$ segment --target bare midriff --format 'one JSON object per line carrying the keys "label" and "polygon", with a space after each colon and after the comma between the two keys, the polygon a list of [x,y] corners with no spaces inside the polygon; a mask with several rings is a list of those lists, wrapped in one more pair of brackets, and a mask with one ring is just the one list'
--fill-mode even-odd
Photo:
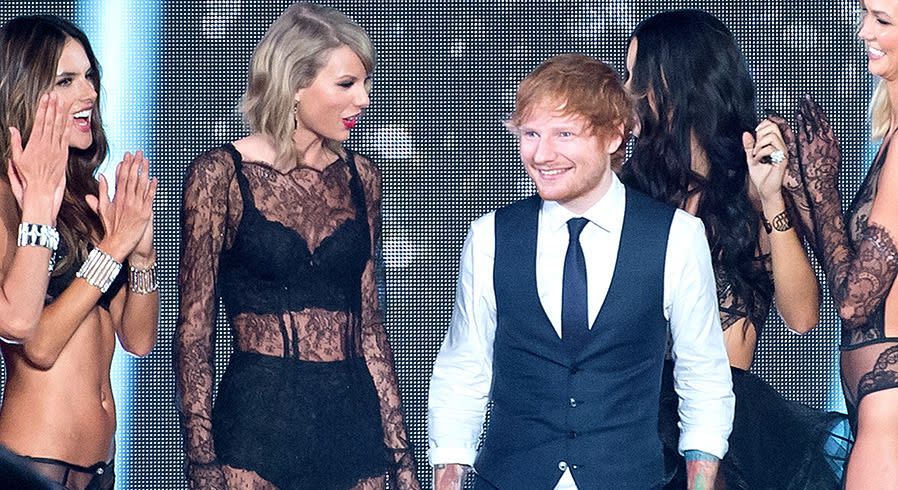
{"label": "bare midriff", "polygon": [[3,344],[2,349],[7,368],[7,379],[0,416],[0,443],[19,455],[55,459],[83,466],[87,466],[112,459],[114,448],[113,438],[116,426],[115,408],[109,375],[115,343],[115,334],[109,313],[97,306],[82,322],[49,371],[38,369],[25,358],[21,346]]}

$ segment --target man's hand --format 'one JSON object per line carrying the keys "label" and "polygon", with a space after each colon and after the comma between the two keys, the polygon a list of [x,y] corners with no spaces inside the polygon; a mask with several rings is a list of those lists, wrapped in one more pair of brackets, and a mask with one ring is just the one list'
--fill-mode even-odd
{"label": "man's hand", "polygon": [[684,454],[686,460],[687,478],[687,485],[689,490],[713,490],[715,487],[715,481],[717,477],[720,460],[716,456],[697,450],[687,450]]}
{"label": "man's hand", "polygon": [[471,470],[471,466],[458,464],[447,464],[443,465],[434,465],[434,490],[461,490],[463,484],[468,474]]}

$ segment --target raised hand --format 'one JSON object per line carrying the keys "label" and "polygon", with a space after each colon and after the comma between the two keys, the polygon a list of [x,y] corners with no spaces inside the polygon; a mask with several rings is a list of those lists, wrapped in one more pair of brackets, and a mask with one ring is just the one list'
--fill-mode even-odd
{"label": "raised hand", "polygon": [[815,103],[810,96],[805,96],[800,102],[796,117],[798,133],[801,168],[808,194],[814,203],[821,204],[832,201],[840,202],[837,184],[841,155],[840,146],[826,115],[822,108]]}
{"label": "raised hand", "polygon": [[19,128],[9,127],[10,137],[11,157],[6,168],[13,194],[23,212],[23,220],[32,222],[53,223],[59,210],[64,192],[66,182],[65,177],[68,160],[69,136],[72,129],[72,119],[69,115],[69,109],[56,94],[44,94],[39,100],[34,122],[28,141],[23,149],[22,136]]}
{"label": "raised hand", "polygon": [[111,202],[108,197],[108,185],[104,176],[100,176],[98,196],[87,196],[86,199],[90,207],[96,211],[104,225],[105,236],[98,246],[104,251],[121,263],[134,252],[138,260],[148,262],[152,261],[152,222],[153,214],[152,205],[158,183],[157,178],[149,178],[149,163],[140,150],[133,155],[126,153],[116,169],[116,194]]}
{"label": "raised hand", "polygon": [[787,146],[777,125],[769,120],[764,120],[755,128],[756,138],[747,132],[743,134],[743,146],[745,150],[748,169],[750,178],[762,201],[778,200],[782,198],[783,180],[787,166],[784,160],[777,161],[771,160],[771,156],[780,151],[784,156],[788,150]]}

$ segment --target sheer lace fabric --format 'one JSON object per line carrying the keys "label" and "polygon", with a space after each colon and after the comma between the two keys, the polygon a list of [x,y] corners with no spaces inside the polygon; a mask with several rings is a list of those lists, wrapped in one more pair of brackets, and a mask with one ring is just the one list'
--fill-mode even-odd
{"label": "sheer lace fabric", "polygon": [[807,97],[801,104],[796,119],[798,123],[802,174],[811,204],[818,257],[823,263],[831,293],[842,319],[842,378],[850,413],[856,418],[856,407],[866,393],[898,387],[898,338],[886,337],[884,311],[886,298],[891,290],[898,270],[898,252],[887,230],[868,218],[876,197],[878,182],[888,148],[888,142],[884,143],[879,155],[871,167],[849,210],[847,228],[841,214],[837,180],[841,155],[838,143],[824,112]]}
{"label": "sheer lace fabric", "polygon": [[[321,171],[301,166],[283,174],[264,162],[243,162],[235,167],[239,155],[232,147],[226,146],[202,154],[190,166],[185,185],[182,222],[182,257],[179,281],[181,290],[180,313],[175,341],[177,390],[189,467],[188,476],[194,488],[227,488],[224,475],[218,466],[212,436],[213,346],[212,341],[217,301],[221,284],[219,270],[221,256],[233,247],[246,209],[238,180],[245,177],[255,207],[266,220],[278,223],[297,234],[306,244],[313,261],[320,246],[358,215],[350,190],[351,172],[346,160],[338,160]],[[372,246],[361,277],[360,352],[347,352],[347,335],[353,335],[351,313],[313,306],[296,311],[257,313],[249,311],[232,314],[231,323],[237,350],[315,362],[340,361],[362,355],[375,384],[381,411],[385,446],[395,452],[395,473],[389,477],[396,488],[417,488],[392,360],[378,300],[374,255],[380,234],[380,177],[378,171],[366,160],[356,156],[355,160],[361,182]],[[242,176],[236,175],[236,168],[241,168]]]}
{"label": "sheer lace fabric", "polygon": [[[764,326],[771,304],[771,297],[762,293],[761,289],[754,289],[750,291],[750,298],[738,296],[733,290],[723,267],[714,262],[714,268],[721,323],[723,331],[744,319],[749,319],[744,328],[753,327],[759,336]],[[758,242],[758,248],[752,264],[753,269],[765,271],[767,278],[771,277],[772,271],[769,242],[766,236],[760,236]]]}

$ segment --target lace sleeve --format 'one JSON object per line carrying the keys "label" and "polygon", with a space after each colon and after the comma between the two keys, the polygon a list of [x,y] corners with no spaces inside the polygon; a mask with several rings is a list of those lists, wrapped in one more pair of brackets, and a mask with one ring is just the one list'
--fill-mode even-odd
{"label": "lace sleeve", "polygon": [[397,378],[394,369],[392,353],[383,324],[383,315],[379,304],[376,263],[381,242],[381,185],[379,171],[364,159],[357,157],[360,175],[363,180],[366,196],[367,210],[372,238],[372,256],[367,263],[362,279],[362,327],[364,356],[378,393],[386,447],[394,453],[396,465],[394,474],[391,475],[391,488],[408,490],[420,488],[415,472],[415,462],[409,443],[402,410]]}
{"label": "lace sleeve", "polygon": [[219,255],[223,246],[229,187],[229,183],[233,178],[233,166],[227,153],[221,150],[213,150],[198,157],[189,167],[183,196],[181,260],[179,277],[180,299],[180,311],[174,340],[177,399],[191,484],[192,488],[217,488],[222,482],[214,483],[221,472],[216,470],[216,460],[211,431],[211,412],[213,384],[213,337],[217,300],[215,289]]}
{"label": "lace sleeve", "polygon": [[[854,329],[867,323],[869,317],[885,299],[898,272],[898,252],[886,228],[870,221],[852,244],[848,237],[841,212],[841,201],[837,185],[837,180],[841,156],[839,144],[822,109],[807,96],[801,103],[796,117],[799,133],[801,168],[807,191],[810,198],[819,259],[823,263],[832,295],[843,321],[843,327]],[[856,329],[859,335],[864,336],[863,329]],[[864,339],[850,339],[854,342]]]}
{"label": "lace sleeve", "polygon": [[806,240],[812,247],[816,247],[815,233],[811,211],[810,199],[803,183],[800,166],[800,156],[795,133],[792,128],[783,117],[773,113],[767,118],[777,125],[788,148],[788,158],[782,184],[787,212],[800,239]]}

